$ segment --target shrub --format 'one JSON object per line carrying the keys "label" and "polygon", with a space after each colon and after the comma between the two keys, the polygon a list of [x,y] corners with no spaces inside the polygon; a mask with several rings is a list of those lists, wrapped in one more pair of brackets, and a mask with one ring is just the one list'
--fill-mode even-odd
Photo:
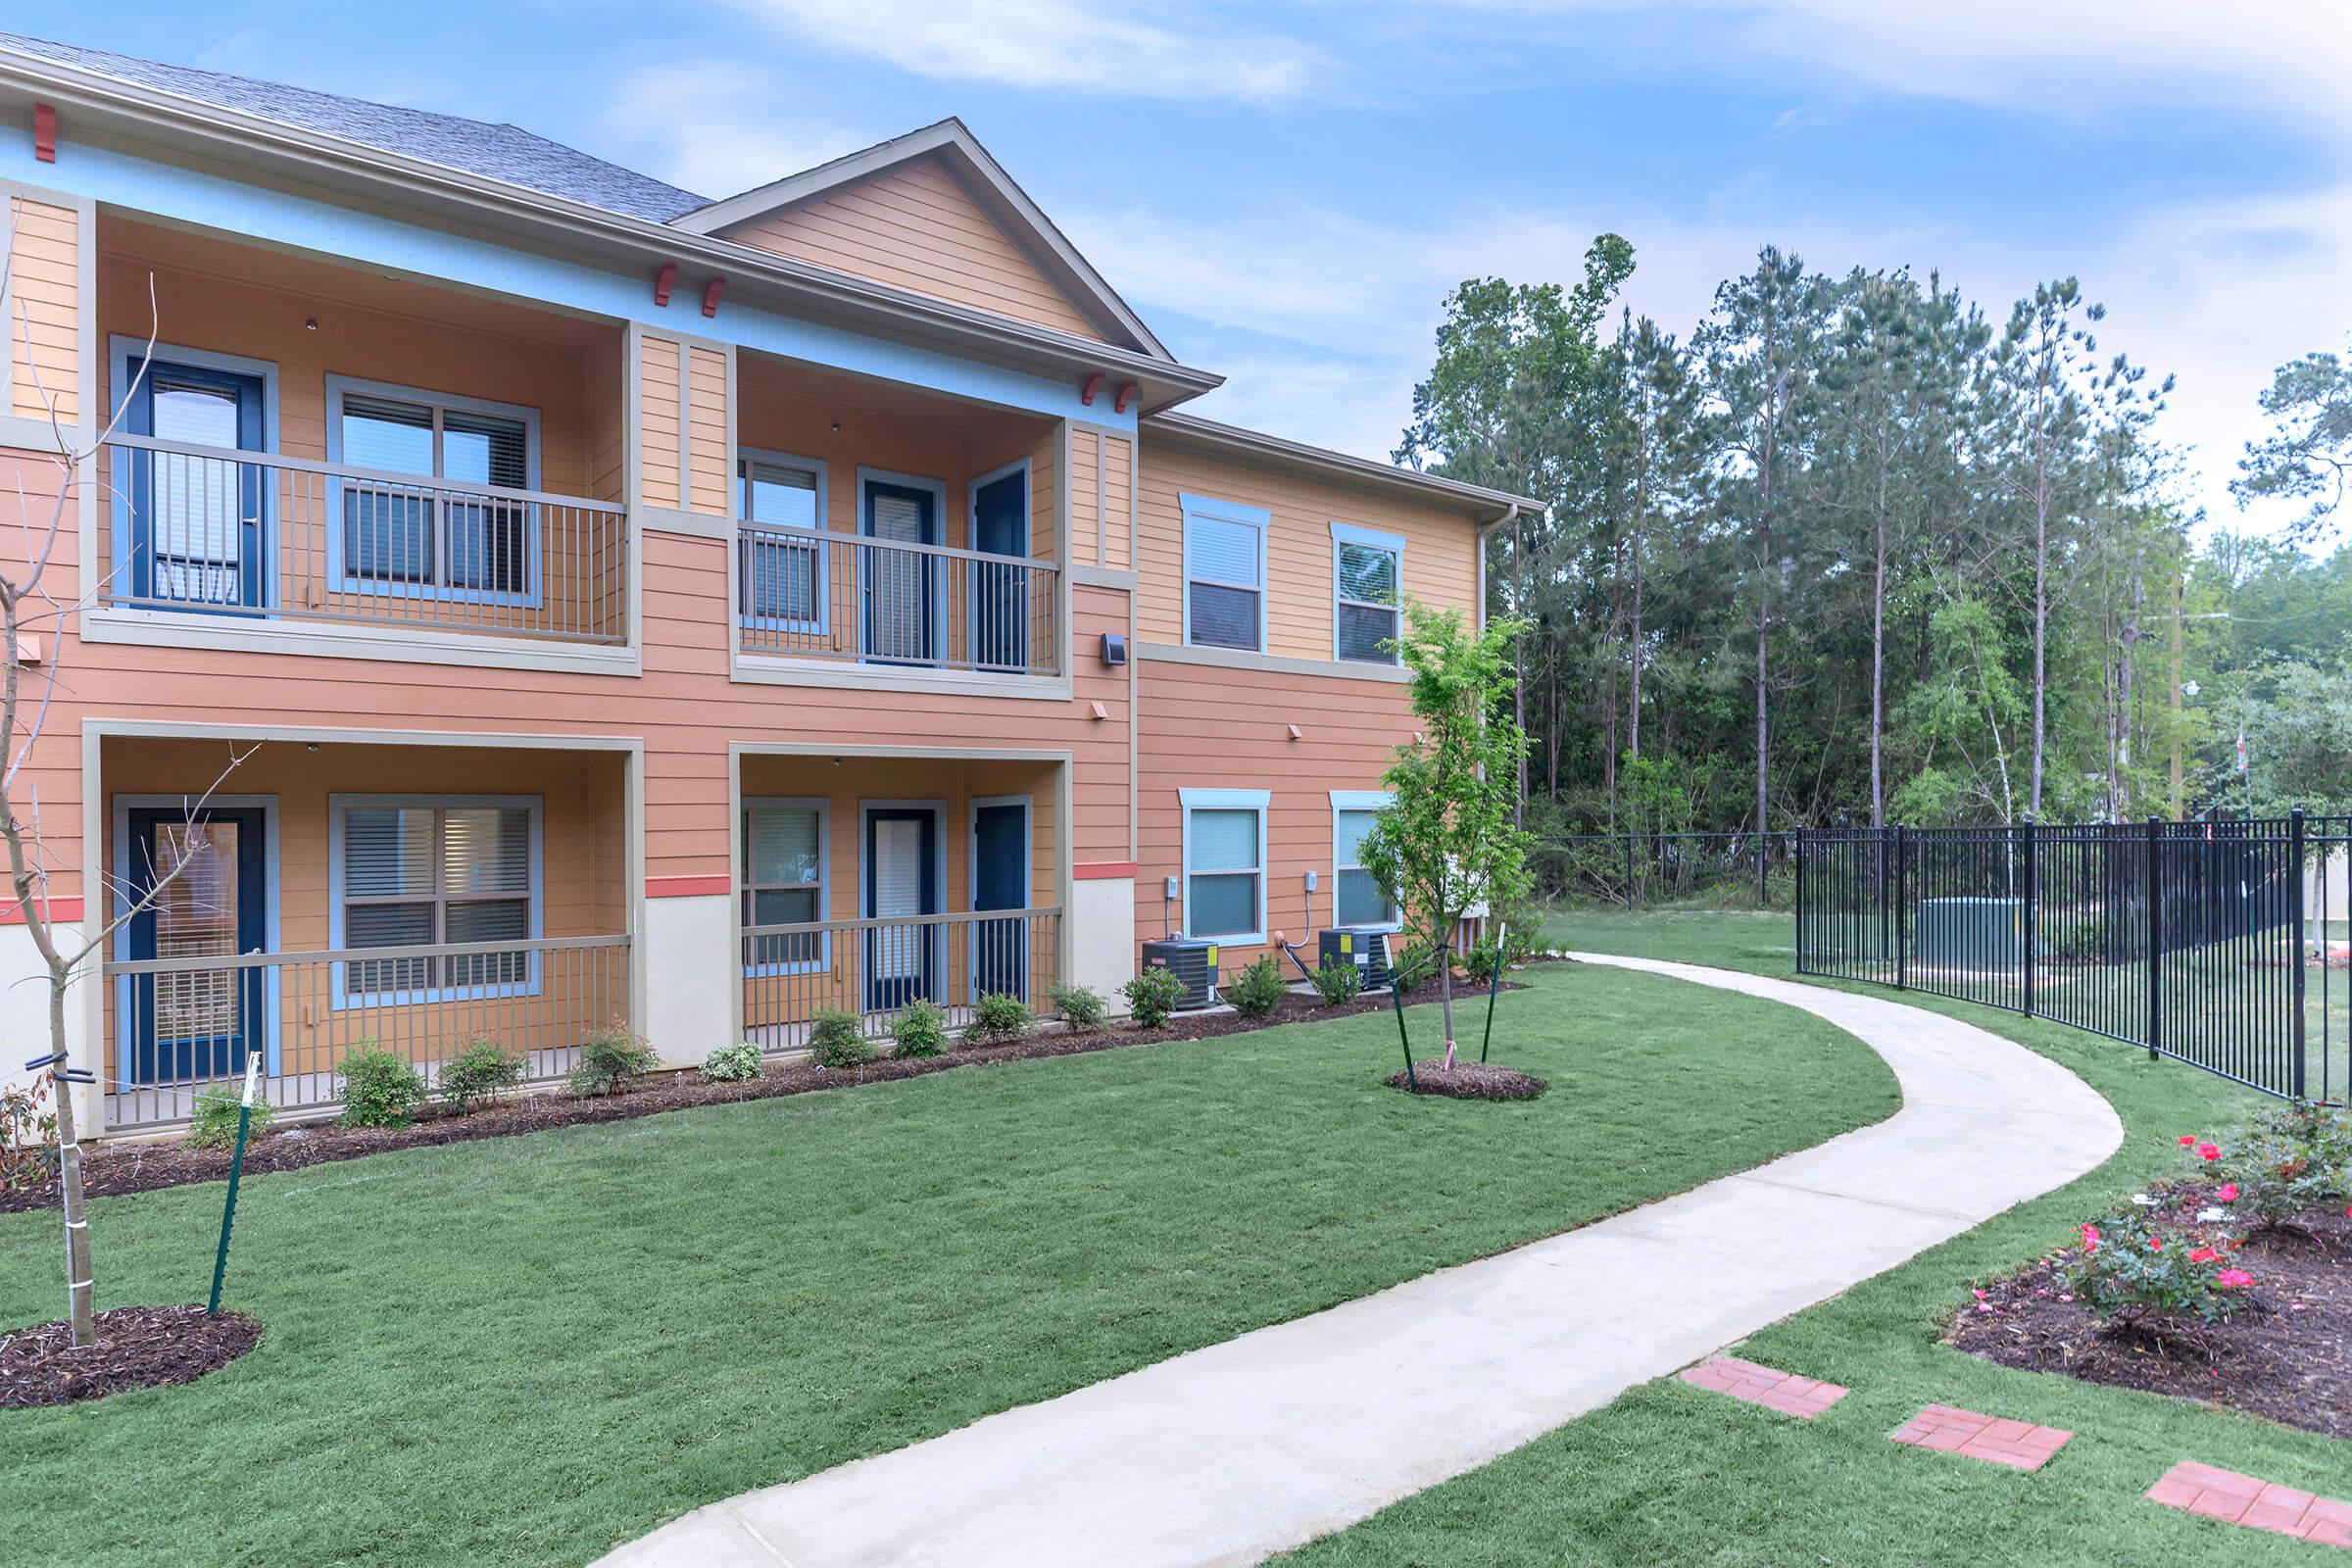
{"label": "shrub", "polygon": [[1172,971],[1162,968],[1148,968],[1121,986],[1120,991],[1127,1001],[1133,1020],[1141,1027],[1157,1029],[1165,1025],[1183,994],[1183,984]]}
{"label": "shrub", "polygon": [[872,1046],[862,1036],[859,1016],[844,1009],[822,1008],[813,1013],[809,1041],[810,1059],[815,1065],[828,1068],[845,1068],[860,1065],[872,1059],[874,1053]]}
{"label": "shrub", "polygon": [[968,1041],[993,1043],[1016,1039],[1026,1034],[1035,1020],[1034,1012],[1018,998],[1010,994],[983,994],[975,1005],[973,1021],[965,1033]]}
{"label": "shrub", "polygon": [[[201,1150],[232,1148],[236,1140],[242,1096],[242,1083],[222,1082],[207,1086],[196,1095],[187,1139],[188,1147]],[[249,1135],[256,1138],[266,1134],[273,1114],[273,1106],[257,1095],[248,1124]]]}
{"label": "shrub", "polygon": [[27,1084],[0,1087],[0,1191],[40,1186],[58,1175],[61,1156],[57,1140],[55,1108],[44,1108],[50,1093],[51,1080],[45,1072]]}
{"label": "shrub", "polygon": [[1263,955],[1239,972],[1227,988],[1227,996],[1242,1015],[1254,1018],[1270,1016],[1279,1007],[1287,992],[1278,963],[1271,955]]}
{"label": "shrub", "polygon": [[1467,977],[1478,985],[1484,986],[1495,983],[1499,973],[1511,967],[1513,961],[1504,955],[1492,938],[1480,941],[1464,953],[1462,959],[1462,968]]}
{"label": "shrub", "polygon": [[449,1109],[461,1115],[493,1104],[503,1095],[517,1090],[523,1081],[525,1058],[485,1038],[477,1038],[441,1064],[437,1085]]}
{"label": "shrub", "polygon": [[900,1056],[918,1057],[936,1056],[946,1050],[949,1036],[947,1014],[942,1007],[927,999],[917,999],[901,1009],[895,1024],[895,1054]]}
{"label": "shrub", "polygon": [[2126,1326],[2193,1317],[2211,1325],[2230,1316],[2241,1305],[2252,1278],[2229,1263],[2235,1243],[2221,1233],[2170,1224],[2153,1217],[2154,1209],[2133,1208],[2082,1226],[2080,1248],[2063,1271],[2071,1291],[2102,1315]]}
{"label": "shrub", "polygon": [[2106,950],[2106,926],[2102,917],[2091,915],[2057,924],[2053,932],[2051,956],[2064,962],[2092,963],[2103,957]]}
{"label": "shrub", "polygon": [[703,1081],[715,1083],[752,1081],[761,1077],[762,1062],[760,1048],[748,1040],[714,1049],[707,1057],[700,1070]]}
{"label": "shrub", "polygon": [[365,1041],[343,1057],[338,1070],[344,1081],[342,1124],[357,1127],[399,1127],[408,1125],[428,1097],[424,1078],[402,1055]]}
{"label": "shrub", "polygon": [[593,1028],[582,1041],[579,1061],[569,1076],[570,1092],[582,1098],[617,1096],[639,1086],[660,1060],[657,1052],[642,1038],[618,1024]]}
{"label": "shrub", "polygon": [[1363,989],[1363,972],[1353,964],[1333,956],[1325,958],[1322,965],[1311,975],[1313,986],[1322,1003],[1327,1005],[1343,1004],[1354,999]]}
{"label": "shrub", "polygon": [[1104,999],[1083,984],[1054,987],[1050,996],[1055,1012],[1073,1032],[1091,1032],[1102,1027],[1105,1010]]}
{"label": "shrub", "polygon": [[2296,1104],[2271,1107],[2255,1115],[2249,1126],[2217,1143],[2185,1135],[2180,1140],[2183,1154],[2200,1175],[2222,1181],[2215,1198],[2238,1221],[2267,1229],[2286,1225],[2306,1210],[2352,1195],[2352,1142],[2339,1115],[2327,1107]]}

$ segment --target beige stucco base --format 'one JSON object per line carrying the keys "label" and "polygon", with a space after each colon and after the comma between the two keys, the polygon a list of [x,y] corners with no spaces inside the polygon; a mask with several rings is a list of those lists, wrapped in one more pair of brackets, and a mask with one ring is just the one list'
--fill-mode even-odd
{"label": "beige stucco base", "polygon": [[638,1027],[669,1067],[699,1066],[712,1051],[735,1039],[734,1009],[739,980],[730,957],[735,950],[730,897],[717,895],[647,899],[644,905],[644,1008]]}
{"label": "beige stucco base", "polygon": [[1118,987],[1134,976],[1137,957],[1135,939],[1135,884],[1133,878],[1081,879],[1071,883],[1071,982],[1089,987],[1104,998],[1112,1014],[1124,1014],[1127,1006]]}

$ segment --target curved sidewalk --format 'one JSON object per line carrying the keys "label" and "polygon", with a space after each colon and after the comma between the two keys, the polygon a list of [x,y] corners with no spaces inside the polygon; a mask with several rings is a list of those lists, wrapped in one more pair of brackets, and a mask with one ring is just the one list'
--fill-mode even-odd
{"label": "curved sidewalk", "polygon": [[2106,1102],[2062,1067],[1984,1029],[1890,1001],[1694,965],[1577,953],[1579,960],[1657,973],[1797,1005],[1858,1036],[1888,1062],[1901,1084],[1903,1106],[1886,1121],[1612,1218],[1205,1348],[898,1450],[699,1509],[604,1558],[613,1568],[686,1564],[702,1568],[1184,1568],[1258,1562],[1492,1459],[1551,1429],[2096,1167],[2120,1145],[2123,1129]]}

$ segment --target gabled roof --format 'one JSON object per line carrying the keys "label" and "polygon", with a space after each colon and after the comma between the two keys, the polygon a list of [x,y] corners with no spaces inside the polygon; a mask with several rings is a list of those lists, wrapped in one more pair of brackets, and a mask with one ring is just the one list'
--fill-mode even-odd
{"label": "gabled roof", "polygon": [[174,65],[66,43],[0,31],[0,48],[53,61],[132,83],[441,165],[651,221],[663,222],[709,205],[708,199],[514,126],[406,108]]}
{"label": "gabled roof", "polygon": [[670,226],[702,235],[719,235],[774,214],[833,195],[919,159],[936,158],[946,165],[985,213],[1071,301],[1108,332],[1156,358],[1173,360],[1165,347],[957,119],[951,118],[673,218]]}

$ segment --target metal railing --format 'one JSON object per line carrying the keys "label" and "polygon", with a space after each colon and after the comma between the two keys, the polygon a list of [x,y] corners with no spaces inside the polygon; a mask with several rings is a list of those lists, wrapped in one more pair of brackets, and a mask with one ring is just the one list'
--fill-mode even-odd
{"label": "metal railing", "polygon": [[745,1036],[770,1053],[806,1050],[811,1023],[820,1010],[851,1013],[864,1039],[885,1039],[895,1031],[898,1013],[912,1001],[927,1000],[946,1008],[952,1026],[969,1021],[971,1004],[986,993],[1015,995],[1041,1016],[1050,1013],[1052,992],[1059,984],[1060,908],[1033,908],[744,927],[740,936]]}
{"label": "metal railing", "polygon": [[630,567],[626,509],[612,503],[528,490],[439,479],[119,434],[106,442],[108,488],[99,512],[102,604],[263,620],[339,623],[611,645],[628,641]]}
{"label": "metal railing", "polygon": [[1059,673],[1059,565],[1054,562],[744,521],[737,523],[740,647],[746,654],[1030,675]]}
{"label": "metal railing", "polygon": [[434,1083],[442,1059],[481,1039],[523,1056],[526,1082],[560,1080],[576,1064],[583,1037],[595,1028],[630,1023],[630,937],[594,936],[482,943],[107,961],[103,967],[107,1039],[107,1127],[118,1132],[183,1122],[190,1116],[195,1095],[208,1083],[241,1077],[247,1051],[265,1052],[266,1099],[282,1111],[334,1104],[342,1095],[338,1064],[353,1050],[370,1046],[396,1053]]}
{"label": "metal railing", "polygon": [[2278,1096],[2341,1102],[2352,1087],[2352,987],[2341,972],[2352,953],[2344,938],[2342,868],[2352,851],[2352,818],[2294,814],[2278,819],[1927,829],[1806,830],[1797,849],[1796,963],[1800,973],[1882,983],[2048,1019],[2132,1044]]}

